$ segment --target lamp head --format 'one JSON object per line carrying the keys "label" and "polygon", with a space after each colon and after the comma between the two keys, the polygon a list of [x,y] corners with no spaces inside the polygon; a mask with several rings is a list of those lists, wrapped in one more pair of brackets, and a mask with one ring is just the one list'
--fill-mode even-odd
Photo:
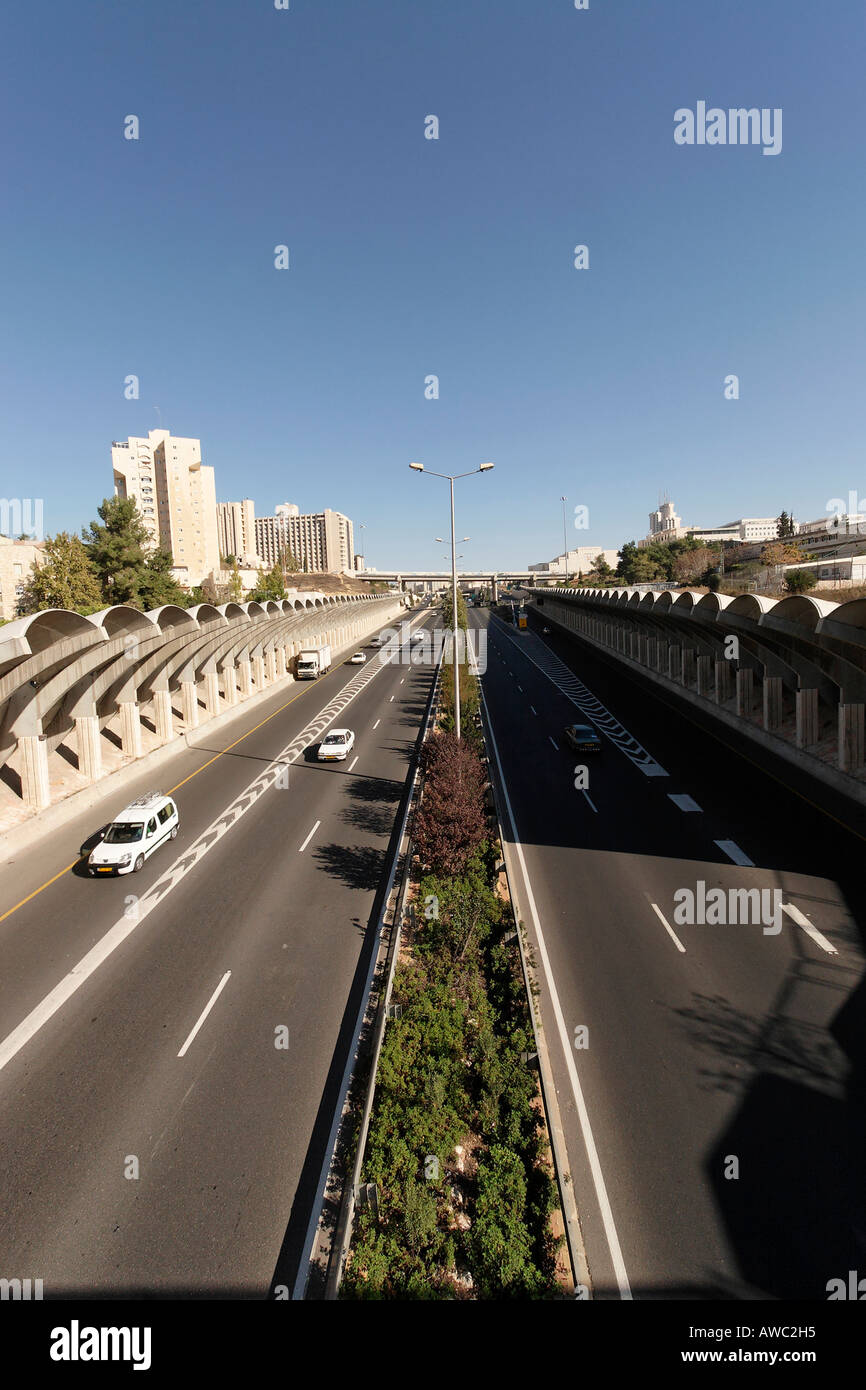
{"label": "lamp head", "polygon": [[420,463],[416,462],[410,462],[410,469],[417,471],[424,471],[424,465]]}

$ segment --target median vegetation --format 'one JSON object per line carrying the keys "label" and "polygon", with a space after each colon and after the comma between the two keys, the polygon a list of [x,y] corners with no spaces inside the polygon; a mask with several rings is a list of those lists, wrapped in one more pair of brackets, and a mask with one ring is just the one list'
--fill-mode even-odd
{"label": "median vegetation", "polygon": [[362,1177],[365,1184],[374,1185],[372,1202],[359,1211],[341,1296],[358,1299],[468,1299],[546,1297],[556,1294],[557,1245],[549,1220],[558,1200],[550,1169],[536,1074],[531,1065],[533,1037],[510,908],[498,890],[498,851],[485,806],[486,770],[475,746],[438,731],[425,744],[423,797],[415,817],[413,842],[416,858],[413,924],[405,934],[391,998],[396,1016],[388,1022],[379,1064],[375,1100]]}

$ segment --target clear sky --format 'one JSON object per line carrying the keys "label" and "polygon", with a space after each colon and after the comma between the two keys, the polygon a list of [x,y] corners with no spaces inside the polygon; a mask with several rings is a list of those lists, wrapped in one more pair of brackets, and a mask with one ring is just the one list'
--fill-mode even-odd
{"label": "clear sky", "polygon": [[[686,523],[715,524],[743,515],[822,516],[830,497],[866,496],[864,359],[864,9],[859,0],[592,1],[585,12],[568,0],[298,0],[279,12],[270,0],[89,0],[84,4],[15,2],[3,19],[3,496],[44,497],[45,530],[78,529],[112,487],[110,442],[160,426],[199,438],[221,501],[251,496],[260,515],[287,499],[307,511],[330,506],[365,524],[368,564],[412,568],[436,562],[447,523],[447,484],[409,473],[409,460],[454,473],[492,459],[496,471],[458,484],[458,527],[467,566],[526,565],[562,550],[562,495],[589,508],[590,530],[569,529],[569,543],[615,547],[646,532],[648,514],[666,488]],[[675,145],[674,111],[707,106],[783,108],[783,152],[764,157],[760,147]],[[589,245],[590,269],[573,269],[576,244]],[[124,377],[140,377],[140,400],[124,400]],[[725,400],[724,376],[739,375],[740,400]],[[122,138],[126,115],[139,116],[140,140]],[[289,245],[290,269],[274,269],[275,245]],[[427,375],[440,377],[439,400],[424,399]],[[423,138],[429,114],[440,118],[439,141]]]}

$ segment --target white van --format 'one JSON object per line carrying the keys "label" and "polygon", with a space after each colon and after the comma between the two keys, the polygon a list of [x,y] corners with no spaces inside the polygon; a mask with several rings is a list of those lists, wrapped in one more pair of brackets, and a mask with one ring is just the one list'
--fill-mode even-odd
{"label": "white van", "polygon": [[152,792],[131,802],[107,828],[104,836],[88,857],[88,870],[91,876],[102,874],[125,874],[139,871],[148,857],[161,845],[176,837],[180,825],[177,807],[171,798],[159,792]]}

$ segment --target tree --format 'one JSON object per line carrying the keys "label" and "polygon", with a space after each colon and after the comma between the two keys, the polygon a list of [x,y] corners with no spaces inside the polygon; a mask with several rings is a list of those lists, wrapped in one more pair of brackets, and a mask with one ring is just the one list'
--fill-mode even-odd
{"label": "tree", "polygon": [[261,567],[257,573],[257,582],[249,596],[250,600],[260,602],[285,599],[287,596],[282,567],[277,561],[267,573]]}
{"label": "tree", "polygon": [[803,593],[814,588],[817,581],[815,572],[808,569],[786,571],[784,583],[786,591],[791,594]]}
{"label": "tree", "polygon": [[51,608],[63,608],[86,615],[103,609],[104,603],[97,573],[82,542],[78,537],[66,532],[61,532],[45,541],[42,560],[34,563],[18,605],[19,615],[25,615]]}
{"label": "tree", "polygon": [[484,775],[478,755],[464,739],[458,742],[452,733],[437,733],[425,743],[424,761],[426,774],[423,797],[416,815],[414,833],[415,846],[422,862],[435,873],[458,874],[463,870],[467,860],[486,837],[487,829],[483,796]]}
{"label": "tree", "polygon": [[599,553],[595,558],[593,562],[593,572],[601,579],[607,579],[612,573],[611,567],[608,563],[603,553]]}
{"label": "tree", "polygon": [[802,557],[799,549],[793,545],[776,542],[764,546],[761,552],[761,563],[767,567],[795,562]]}
{"label": "tree", "polygon": [[97,573],[105,602],[109,604],[130,603],[141,607],[141,588],[147,560],[146,549],[148,534],[134,498],[124,499],[116,497],[105,499],[97,509],[100,521],[91,522],[89,530],[81,532],[86,552]]}
{"label": "tree", "polygon": [[185,605],[189,599],[189,593],[171,576],[172,556],[164,547],[158,547],[146,557],[144,570],[139,583],[139,601],[146,612],[168,604]]}
{"label": "tree", "polygon": [[795,521],[792,515],[783,510],[777,520],[777,538],[781,540],[791,537],[795,534]]}
{"label": "tree", "polygon": [[279,563],[284,573],[295,573],[299,572],[299,566],[293,554],[287,545],[284,544],[281,548],[279,554]]}
{"label": "tree", "polygon": [[239,602],[243,596],[243,585],[237,561],[233,556],[233,562],[231,568],[231,577],[229,581],[228,592],[229,599],[235,602]]}

